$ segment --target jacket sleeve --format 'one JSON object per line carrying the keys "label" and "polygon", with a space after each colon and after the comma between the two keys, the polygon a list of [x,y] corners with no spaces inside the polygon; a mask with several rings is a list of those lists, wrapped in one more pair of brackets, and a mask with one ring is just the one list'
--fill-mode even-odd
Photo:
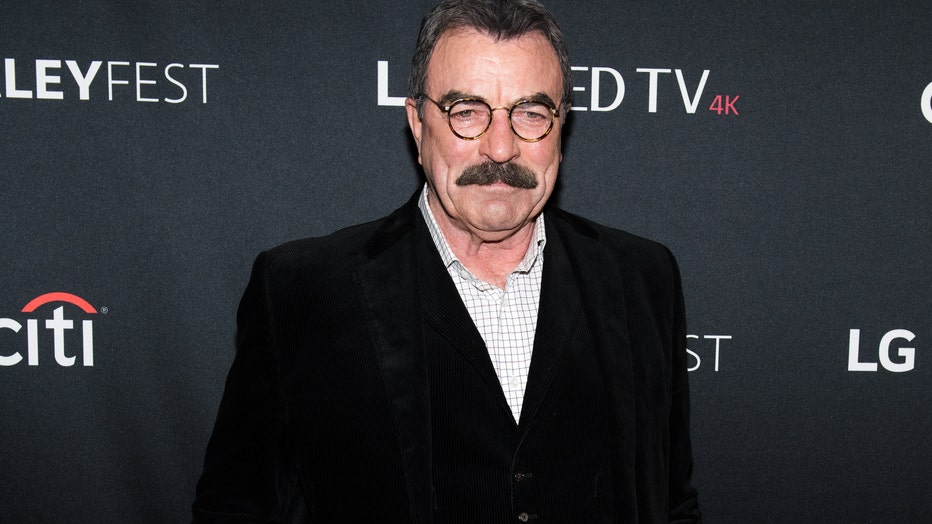
{"label": "jacket sleeve", "polygon": [[251,278],[238,309],[236,355],[228,375],[216,422],[209,442],[193,508],[194,523],[236,522],[241,523],[295,521],[293,500],[300,499],[300,506],[304,507],[303,498],[295,496],[300,489],[288,436],[288,417],[282,391],[282,361],[276,341],[270,297],[268,256],[262,253],[254,264]]}
{"label": "jacket sleeve", "polygon": [[701,514],[699,510],[697,491],[691,484],[693,461],[690,433],[690,407],[687,358],[686,353],[686,325],[685,310],[680,273],[674,257],[670,254],[673,267],[674,287],[674,307],[672,369],[672,400],[669,421],[670,446],[669,455],[669,522],[674,523],[688,523],[701,522]]}

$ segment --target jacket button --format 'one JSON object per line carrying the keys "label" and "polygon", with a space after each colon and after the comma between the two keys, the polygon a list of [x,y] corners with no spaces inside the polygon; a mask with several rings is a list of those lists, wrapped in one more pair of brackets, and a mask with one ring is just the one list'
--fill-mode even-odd
{"label": "jacket button", "polygon": [[530,518],[529,514],[525,512],[521,512],[517,517],[519,521],[524,522],[528,522]]}

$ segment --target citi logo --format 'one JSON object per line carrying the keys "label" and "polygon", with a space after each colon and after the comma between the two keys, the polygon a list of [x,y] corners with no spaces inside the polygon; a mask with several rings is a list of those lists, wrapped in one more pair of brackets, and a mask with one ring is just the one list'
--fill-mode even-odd
{"label": "citi logo", "polygon": [[[60,366],[69,367],[74,365],[78,356],[66,347],[66,339],[70,341],[74,337],[67,337],[65,333],[76,329],[76,321],[65,317],[66,304],[69,310],[77,309],[85,314],[95,315],[98,311],[85,300],[73,294],[61,292],[53,292],[41,295],[28,302],[22,309],[22,313],[33,314],[48,304],[64,303],[52,309],[50,318],[45,318],[42,327],[52,333],[55,362]],[[38,366],[40,349],[40,318],[26,318],[26,359],[29,366]],[[80,321],[81,345],[81,361],[83,366],[90,367],[94,365],[93,320],[85,319]],[[1,337],[0,342],[0,366],[15,366],[24,360],[22,352],[17,350],[9,353],[10,345],[4,342],[9,337]],[[19,333],[24,326],[17,320],[10,318],[0,318],[0,328]]]}

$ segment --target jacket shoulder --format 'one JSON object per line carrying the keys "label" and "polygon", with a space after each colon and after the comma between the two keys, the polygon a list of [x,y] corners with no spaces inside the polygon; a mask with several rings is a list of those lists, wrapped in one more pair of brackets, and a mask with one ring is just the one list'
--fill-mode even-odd
{"label": "jacket shoulder", "polygon": [[257,263],[261,262],[270,267],[285,271],[289,270],[312,271],[316,270],[337,273],[355,267],[361,262],[375,257],[382,251],[406,237],[414,228],[417,209],[409,203],[386,216],[372,221],[347,227],[323,236],[306,238],[290,241],[272,248],[260,254]]}
{"label": "jacket shoulder", "polygon": [[676,264],[671,251],[664,245],[658,242],[626,231],[601,224],[572,213],[559,209],[548,210],[547,215],[560,234],[566,237],[570,243],[583,238],[596,243],[603,252],[621,266],[637,270],[656,270],[663,267],[670,267],[671,263]]}
{"label": "jacket shoulder", "polygon": [[338,267],[346,264],[350,260],[360,255],[364,250],[367,243],[378,230],[385,218],[369,222],[350,226],[323,236],[298,239],[287,242],[271,248],[260,254],[270,266],[297,269],[330,266]]}

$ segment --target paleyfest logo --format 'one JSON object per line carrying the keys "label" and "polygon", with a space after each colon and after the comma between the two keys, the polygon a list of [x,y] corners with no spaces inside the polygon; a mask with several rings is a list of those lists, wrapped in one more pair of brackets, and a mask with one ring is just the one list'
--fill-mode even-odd
{"label": "paleyfest logo", "polygon": [[55,100],[78,99],[84,101],[99,98],[105,86],[108,102],[116,98],[129,99],[135,95],[135,102],[179,104],[189,100],[199,100],[203,105],[208,103],[208,71],[219,69],[219,64],[207,64],[171,62],[163,65],[155,62],[137,62],[106,60],[93,60],[88,62],[54,59],[18,60],[4,57],[0,99],[14,100],[19,99]]}
{"label": "paleyfest logo", "polygon": [[[77,321],[70,317],[77,312],[83,316],[99,313],[91,304],[79,296],[62,292],[53,292],[41,295],[30,301],[20,311],[31,316],[25,319],[26,324],[25,359],[29,366],[38,366],[40,362],[40,332],[51,331],[55,362],[60,366],[68,367],[76,364],[78,353],[74,351],[71,333],[80,333],[81,347],[80,353],[82,366],[89,367],[94,365],[93,321],[89,319]],[[24,361],[22,342],[22,337],[11,337],[0,334],[0,366],[14,366]],[[13,318],[0,318],[0,330],[8,330],[19,335],[24,325],[18,320]],[[43,321],[32,316],[39,316],[40,311],[46,311],[57,305]]]}

